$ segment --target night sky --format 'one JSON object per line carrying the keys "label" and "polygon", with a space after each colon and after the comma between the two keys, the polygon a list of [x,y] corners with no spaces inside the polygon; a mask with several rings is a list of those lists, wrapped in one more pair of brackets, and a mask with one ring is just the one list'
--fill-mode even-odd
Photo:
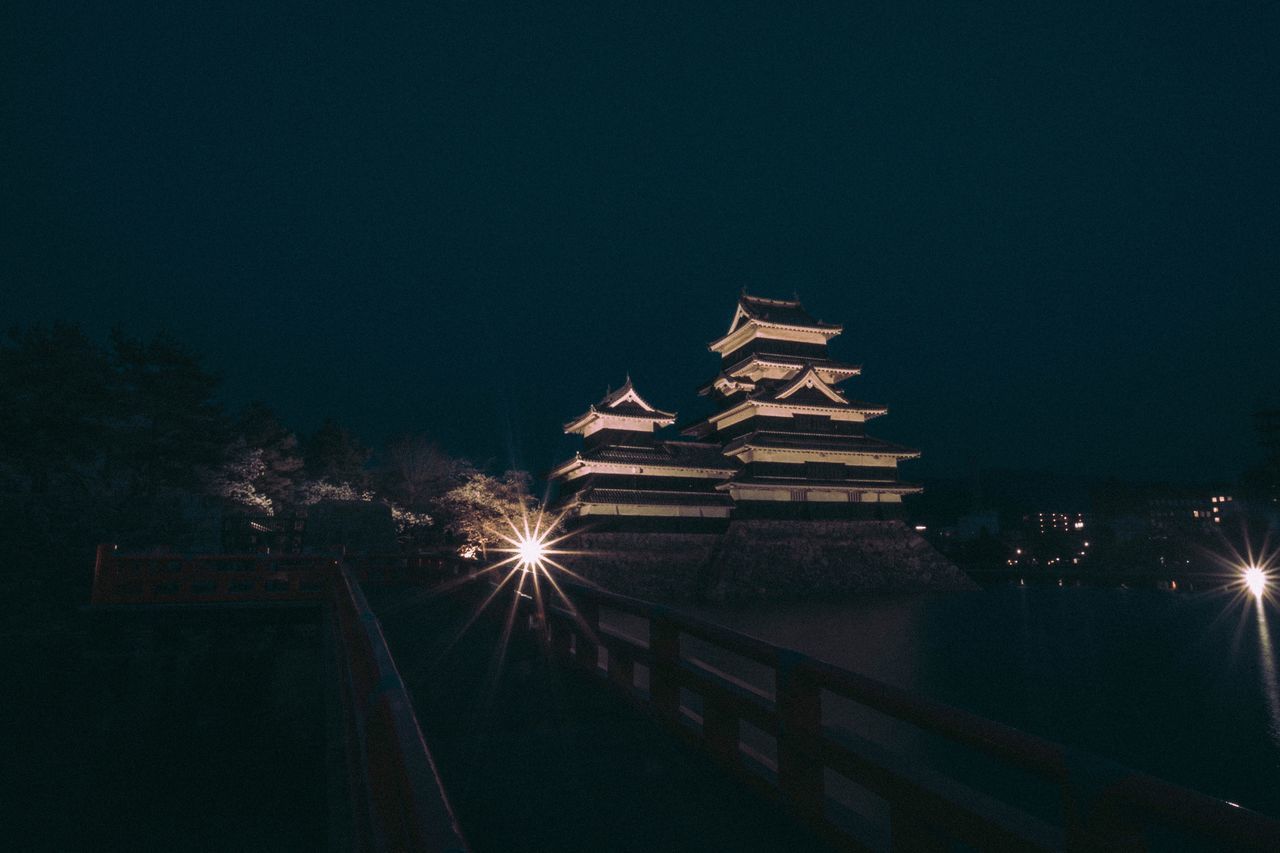
{"label": "night sky", "polygon": [[1279,394],[1280,22],[1275,4],[1026,3],[806,8],[697,4],[577,4],[572,11],[527,4],[282,5],[258,1],[200,10],[193,4],[5,4],[0,25],[0,321],[79,321],[99,335],[117,323],[137,334],[172,329],[225,377],[228,403],[263,398],[302,431],[333,415],[373,442],[403,431],[428,431],[453,451],[543,471],[572,445],[559,426],[630,374],[652,403],[689,414],[718,363],[705,344],[725,332],[738,291],[800,297],[817,317],[846,324],[833,355],[866,365],[850,394],[891,406],[874,433],[924,449],[905,477],[964,474],[979,464],[1138,478],[1233,479],[1256,454],[1249,412]]}

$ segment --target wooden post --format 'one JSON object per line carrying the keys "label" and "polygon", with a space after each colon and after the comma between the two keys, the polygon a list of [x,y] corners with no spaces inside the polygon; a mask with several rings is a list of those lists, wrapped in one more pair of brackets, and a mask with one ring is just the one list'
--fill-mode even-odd
{"label": "wooden post", "polygon": [[583,597],[577,604],[577,610],[583,622],[588,630],[582,630],[582,626],[577,626],[582,632],[578,638],[576,658],[579,665],[591,672],[597,671],[598,665],[598,647],[591,634],[598,636],[599,630],[599,606],[595,600]]}
{"label": "wooden post", "polygon": [[1149,849],[1142,821],[1125,805],[1122,791],[1127,780],[1123,778],[1103,788],[1099,793],[1088,816],[1086,825],[1067,837],[1069,850],[1119,850],[1141,852]]}
{"label": "wooden post", "polygon": [[937,853],[951,849],[949,842],[934,832],[922,815],[908,806],[909,793],[903,791],[890,802],[890,850],[896,853]]}
{"label": "wooden post", "polygon": [[610,679],[619,687],[629,694],[634,688],[634,666],[633,661],[629,653],[616,647],[609,649],[608,672]]}
{"label": "wooden post", "polygon": [[679,722],[680,691],[678,677],[680,651],[679,644],[679,630],[666,614],[654,613],[650,620],[650,650],[653,659],[649,682],[650,702],[660,718],[672,724]]}
{"label": "wooden post", "polygon": [[571,641],[573,632],[571,628],[560,621],[559,616],[549,619],[551,634],[551,647],[552,653],[559,661],[568,661],[572,659]]}
{"label": "wooden post", "polygon": [[707,748],[717,760],[735,768],[739,762],[739,721],[737,716],[711,696],[705,696],[703,704],[703,738]]}
{"label": "wooden post", "polygon": [[822,731],[821,687],[814,675],[803,666],[799,655],[783,651],[779,657],[776,673],[776,709],[779,720],[779,733],[777,739],[777,764],[779,788],[793,808],[805,818],[819,820],[825,816],[825,785],[823,764],[812,752],[820,742]]}
{"label": "wooden post", "polygon": [[108,570],[108,563],[117,546],[110,544],[100,544],[96,550],[93,585],[91,597],[91,604],[102,604],[107,600],[106,577],[111,574]]}

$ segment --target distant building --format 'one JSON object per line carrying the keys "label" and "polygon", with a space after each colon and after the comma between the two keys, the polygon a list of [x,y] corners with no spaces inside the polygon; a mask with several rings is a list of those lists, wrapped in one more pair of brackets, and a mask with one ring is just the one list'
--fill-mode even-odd
{"label": "distant building", "polygon": [[302,512],[295,514],[270,515],[245,513],[229,513],[223,517],[222,532],[222,550],[226,553],[299,553],[303,549],[306,514]]}
{"label": "distant building", "polygon": [[1040,512],[1025,518],[1030,527],[1037,528],[1040,535],[1047,535],[1057,533],[1080,534],[1091,526],[1086,514],[1081,512]]}
{"label": "distant building", "polygon": [[1150,535],[1157,538],[1177,533],[1196,532],[1209,532],[1222,523],[1223,518],[1229,515],[1234,506],[1234,496],[1219,493],[1211,495],[1195,497],[1158,498],[1148,501],[1147,516]]}

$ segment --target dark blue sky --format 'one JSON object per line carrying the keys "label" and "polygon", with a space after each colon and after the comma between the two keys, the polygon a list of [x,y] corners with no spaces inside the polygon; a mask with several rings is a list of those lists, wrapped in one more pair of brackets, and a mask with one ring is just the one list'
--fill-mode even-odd
{"label": "dark blue sky", "polygon": [[403,430],[428,430],[457,452],[515,459],[537,471],[567,447],[558,426],[629,372],[656,405],[691,411],[694,387],[716,371],[706,343],[725,331],[737,290],[801,297],[817,316],[847,324],[834,354],[867,366],[850,391],[892,407],[878,433],[926,451],[909,475],[963,473],[977,463],[1135,477],[1232,478],[1255,454],[1248,412],[1280,391],[1277,218],[1280,24],[1274,4],[923,4],[876,11],[841,2],[823,9],[678,3],[661,10],[586,4],[572,11],[472,3],[353,9],[345,5],[257,2],[197,10],[190,4],[103,4],[95,11],[11,3],[0,14],[0,312],[7,322],[75,320],[100,333],[116,322],[139,334],[166,326],[207,355],[233,402],[262,397],[302,430],[332,414],[374,441]]}

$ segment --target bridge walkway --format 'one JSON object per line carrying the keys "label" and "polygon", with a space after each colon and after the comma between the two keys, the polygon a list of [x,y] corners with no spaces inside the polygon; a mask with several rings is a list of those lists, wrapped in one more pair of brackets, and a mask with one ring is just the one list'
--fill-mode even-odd
{"label": "bridge walkway", "polygon": [[474,603],[466,594],[429,598],[413,591],[381,591],[369,595],[413,702],[459,822],[474,851],[731,851],[830,850],[818,836],[758,794],[735,783],[705,756],[686,745],[622,698],[549,661],[527,632],[512,631],[498,679],[491,680],[496,650],[501,646],[503,611],[509,598],[502,597],[445,652]]}

